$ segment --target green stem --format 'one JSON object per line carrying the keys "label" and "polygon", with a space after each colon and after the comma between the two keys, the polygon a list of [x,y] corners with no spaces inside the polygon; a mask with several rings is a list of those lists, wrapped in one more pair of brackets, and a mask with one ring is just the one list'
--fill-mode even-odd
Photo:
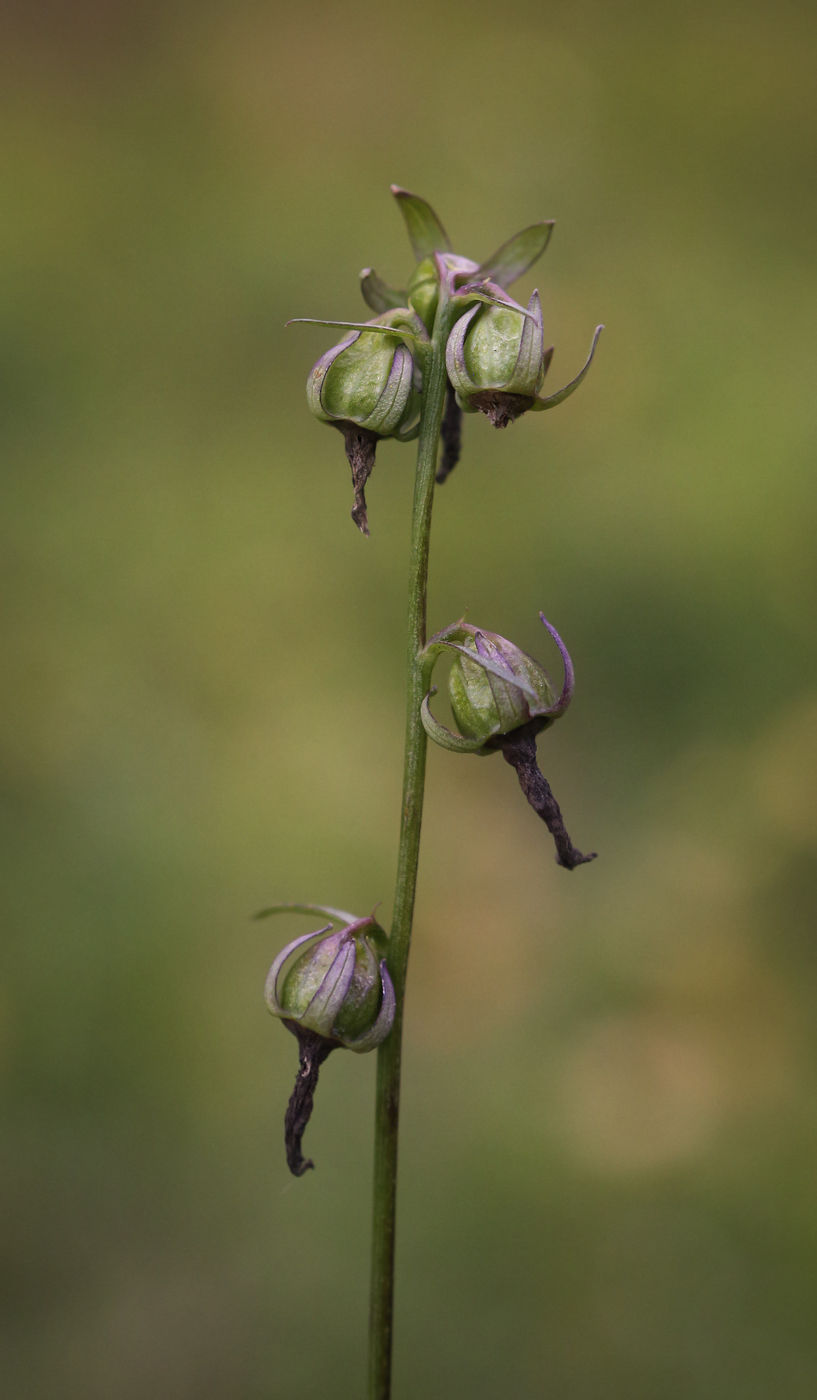
{"label": "green stem", "polygon": [[402,816],[394,913],[387,961],[396,992],[396,1013],[393,1028],[378,1052],[376,1102],[370,1314],[369,1400],[389,1400],[391,1388],[398,1128],[403,1011],[420,844],[427,740],[421,721],[421,705],[429,684],[421,655],[426,639],[426,610],[429,545],[437,454],[447,386],[445,347],[451,321],[446,290],[443,286],[424,375],[423,397],[413,511],[409,575],[408,641],[408,694]]}

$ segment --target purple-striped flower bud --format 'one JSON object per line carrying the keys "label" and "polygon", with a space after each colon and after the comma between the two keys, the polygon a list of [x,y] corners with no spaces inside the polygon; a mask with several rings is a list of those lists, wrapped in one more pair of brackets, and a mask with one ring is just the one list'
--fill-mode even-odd
{"label": "purple-striped flower bud", "polygon": [[383,438],[402,437],[419,411],[419,370],[406,340],[415,340],[418,323],[409,308],[389,311],[367,323],[373,327],[395,327],[395,334],[363,329],[355,330],[323,355],[311,369],[307,385],[307,398],[310,410],[318,419],[339,429],[344,435],[347,456],[351,466],[355,495],[352,517],[362,533],[368,534],[368,528],[364,487],[374,466],[377,442]]}
{"label": "purple-striped flower bud", "polygon": [[596,854],[584,855],[571,844],[558,804],[536,760],[536,736],[566,712],[572,696],[575,677],[570,656],[556,631],[541,613],[541,621],[558,645],[564,665],[564,683],[559,697],[542,665],[502,636],[477,629],[461,620],[432,637],[423,653],[429,683],[436,659],[445,651],[455,652],[449,676],[449,699],[460,733],[456,735],[433,716],[429,702],[435,692],[432,687],[422,703],[421,718],[427,734],[441,746],[455,752],[488,755],[500,750],[506,761],[515,768],[524,795],[554,837],[558,863],[569,870],[593,860]]}
{"label": "purple-striped flower bud", "polygon": [[[547,673],[535,660],[503,637],[463,623],[460,629],[463,635],[462,649],[454,658],[449,675],[449,694],[453,713],[461,732],[468,737],[485,741],[497,734],[506,733],[539,717],[548,719],[555,705],[556,695]],[[489,672],[476,660],[468,659],[468,651],[481,661],[492,660],[497,668]]]}
{"label": "purple-striped flower bud", "polygon": [[396,999],[386,960],[387,936],[372,916],[361,919],[319,906],[274,906],[257,917],[280,912],[324,912],[343,925],[333,931],[331,925],[291,941],[274,960],[266,982],[265,997],[269,1009],[296,1036],[299,1046],[299,1071],[285,1118],[285,1141],[288,1166],[294,1175],[300,1176],[314,1164],[302,1156],[301,1143],[311,1112],[321,1064],[334,1049],[347,1048],[361,1054],[375,1049],[388,1035],[394,1022]]}
{"label": "purple-striped flower bud", "polygon": [[468,412],[482,411],[496,428],[504,427],[529,410],[540,411],[560,403],[577,389],[589,369],[601,327],[597,328],[588,360],[579,375],[560,391],[544,399],[539,396],[553,353],[553,346],[545,349],[542,310],[538,292],[534,290],[526,311],[508,298],[508,306],[477,302],[454,325],[447,343],[446,362],[449,379],[461,408]]}
{"label": "purple-striped flower bud", "polygon": [[[430,640],[425,655],[435,658],[444,650],[454,652],[448,683],[452,712],[469,751],[477,751],[495,737],[509,733],[522,726],[530,726],[537,731],[547,727],[567,710],[573,691],[573,670],[570,657],[558,634],[542,616],[543,623],[559,646],[565,670],[564,686],[558,698],[550,677],[540,663],[502,636],[473,626],[463,620],[445,629]],[[426,704],[423,714],[429,734],[442,744],[450,732],[436,725]],[[462,749],[463,739],[455,746]]]}
{"label": "purple-striped flower bud", "polygon": [[[386,934],[370,916],[334,931],[324,930],[303,936],[288,944],[274,961],[267,980],[265,997],[271,1013],[360,1054],[373,1049],[388,1035],[394,1017],[394,992],[385,962]],[[282,970],[292,954],[306,943],[311,945],[303,950],[283,977]]]}

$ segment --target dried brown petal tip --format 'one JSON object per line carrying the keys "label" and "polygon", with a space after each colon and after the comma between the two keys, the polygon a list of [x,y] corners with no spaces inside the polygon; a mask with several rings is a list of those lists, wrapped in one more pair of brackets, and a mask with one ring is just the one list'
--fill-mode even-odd
{"label": "dried brown petal tip", "polygon": [[530,409],[533,403],[533,397],[496,390],[485,390],[471,396],[469,404],[484,414],[495,428],[504,428]]}
{"label": "dried brown petal tip", "polygon": [[312,1113],[314,1097],[321,1066],[328,1056],[339,1044],[286,1018],[283,1023],[297,1037],[299,1048],[299,1067],[294,1086],[285,1115],[285,1147],[288,1168],[298,1178],[315,1165],[311,1159],[304,1159],[301,1148],[302,1139]]}
{"label": "dried brown petal tip", "polygon": [[369,535],[365,494],[365,486],[375,465],[377,444],[379,440],[379,434],[352,422],[342,421],[335,424],[344,435],[346,453],[351,469],[355,500],[351,513],[353,521],[365,536]]}
{"label": "dried brown petal tip", "polygon": [[520,787],[533,809],[545,823],[554,840],[557,852],[556,860],[561,867],[571,870],[596,858],[597,853],[584,854],[574,847],[565,826],[559,806],[549,784],[539,769],[536,756],[536,737],[533,726],[525,726],[508,734],[496,736],[491,742],[491,746],[500,749],[505,759],[516,771]]}

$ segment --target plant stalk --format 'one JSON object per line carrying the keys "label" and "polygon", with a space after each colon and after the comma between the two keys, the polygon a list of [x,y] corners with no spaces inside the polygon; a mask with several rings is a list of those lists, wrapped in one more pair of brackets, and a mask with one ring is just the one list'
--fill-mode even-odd
{"label": "plant stalk", "polygon": [[413,509],[409,572],[407,713],[402,814],[394,911],[387,962],[396,993],[396,1011],[393,1029],[378,1050],[376,1099],[370,1311],[369,1400],[389,1400],[391,1391],[398,1130],[403,1012],[421,834],[427,739],[421,720],[421,705],[428,687],[428,673],[421,656],[426,640],[427,584],[430,535],[437,455],[447,387],[445,348],[452,319],[447,290],[443,283],[425,372]]}

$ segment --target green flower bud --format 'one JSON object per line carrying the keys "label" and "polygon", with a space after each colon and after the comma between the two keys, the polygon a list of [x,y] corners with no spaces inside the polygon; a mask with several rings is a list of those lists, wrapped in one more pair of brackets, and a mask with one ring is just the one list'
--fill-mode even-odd
{"label": "green flower bud", "polygon": [[439,745],[455,752],[485,755],[500,751],[507,762],[515,768],[523,794],[555,839],[558,863],[569,870],[595,859],[595,853],[584,855],[572,845],[557,802],[536,761],[536,736],[566,712],[572,696],[574,676],[570,655],[555,630],[541,613],[540,618],[558,645],[564,664],[564,684],[558,699],[549,676],[537,661],[498,634],[485,632],[461,621],[433,637],[423,652],[428,680],[437,657],[446,649],[455,653],[449,677],[449,700],[461,733],[453,733],[435,719],[428,705],[434,689],[424,699],[420,716],[427,733]]}
{"label": "green flower bud", "polygon": [[566,651],[566,688],[559,700],[550,678],[540,663],[500,635],[478,629],[462,621],[431,639],[427,651],[445,647],[455,652],[448,680],[449,696],[453,712],[461,734],[479,745],[485,745],[489,739],[535,721],[538,728],[544,728],[566,709],[571,694],[572,670]]}
{"label": "green flower bud", "polygon": [[[297,1038],[299,1045],[299,1072],[285,1119],[285,1139],[288,1164],[294,1175],[301,1175],[314,1164],[302,1157],[301,1141],[311,1113],[320,1066],[334,1049],[342,1047],[362,1054],[374,1049],[386,1038],[394,1021],[396,998],[386,962],[387,936],[372,916],[363,919],[315,906],[276,906],[257,917],[280,912],[324,912],[339,922],[348,921],[332,932],[332,925],[289,942],[272,964],[266,983],[265,998],[269,1008]],[[284,974],[285,963],[301,948],[299,955]]]}
{"label": "green flower bud", "polygon": [[[449,694],[453,712],[460,731],[468,737],[486,740],[496,734],[509,732],[536,717],[548,715],[557,698],[547,673],[536,661],[504,638],[463,624],[463,651],[454,657],[449,676]],[[507,679],[469,659],[465,652],[493,660]],[[520,686],[519,680],[529,682],[525,690]]]}
{"label": "green flower bud", "polygon": [[375,463],[376,446],[381,437],[403,437],[419,410],[419,369],[401,331],[411,343],[423,329],[409,309],[390,310],[366,324],[373,326],[395,328],[395,333],[362,329],[356,330],[322,356],[312,368],[307,384],[307,398],[310,410],[318,419],[339,429],[344,435],[347,457],[351,466],[355,496],[352,517],[362,533],[369,534],[364,489]]}
{"label": "green flower bud", "polygon": [[481,410],[495,426],[504,426],[532,406],[533,400],[543,383],[551,351],[545,356],[542,312],[538,294],[534,292],[528,305],[529,317],[513,306],[503,307],[479,303],[464,314],[455,325],[449,338],[446,354],[447,370],[462,409],[472,412]]}
{"label": "green flower bud", "polygon": [[446,352],[447,371],[461,407],[468,412],[482,411],[495,427],[505,427],[529,409],[542,410],[561,402],[578,387],[589,369],[601,327],[597,328],[590,354],[582,371],[568,386],[547,398],[538,398],[553,354],[553,347],[544,348],[543,318],[538,292],[534,290],[526,312],[515,303],[503,306],[480,303],[470,308],[456,323],[449,337]]}
{"label": "green flower bud", "polygon": [[[304,936],[287,945],[272,965],[266,984],[265,996],[271,1013],[347,1048],[363,1053],[376,1047],[389,1031],[394,1016],[394,993],[385,963],[386,933],[370,916],[332,932],[327,929]],[[315,940],[297,958],[282,979],[281,971],[295,950],[311,940]]]}

